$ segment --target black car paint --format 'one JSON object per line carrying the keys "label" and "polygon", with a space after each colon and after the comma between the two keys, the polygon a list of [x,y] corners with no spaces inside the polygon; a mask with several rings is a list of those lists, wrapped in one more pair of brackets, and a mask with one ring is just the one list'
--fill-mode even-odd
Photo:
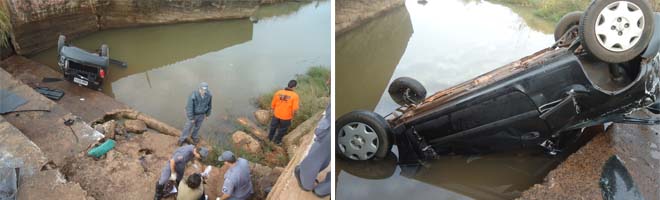
{"label": "black car paint", "polygon": [[[638,71],[633,79],[623,87],[608,91],[592,81],[599,77],[590,77],[588,70],[607,70],[608,63],[602,63],[584,55],[576,54],[569,48],[547,49],[539,52],[540,57],[528,63],[525,69],[488,84],[484,84],[454,98],[430,106],[419,112],[410,112],[419,108],[399,108],[403,113],[388,119],[400,154],[399,163],[404,164],[415,164],[438,153],[449,152],[475,153],[535,147],[547,140],[552,140],[557,143],[559,138],[568,137],[579,129],[608,122],[652,124],[659,124],[658,119],[638,119],[627,116],[633,111],[644,108],[655,102],[660,92],[658,46],[660,46],[660,32],[656,30],[647,52],[624,66],[629,74]],[[660,26],[660,15],[656,14],[656,29]],[[414,113],[406,116],[406,112]]]}

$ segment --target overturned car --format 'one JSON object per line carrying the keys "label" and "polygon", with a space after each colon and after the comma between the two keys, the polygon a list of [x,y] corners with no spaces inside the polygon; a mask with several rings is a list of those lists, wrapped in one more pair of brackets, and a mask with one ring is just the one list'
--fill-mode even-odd
{"label": "overturned car", "polygon": [[91,88],[96,90],[100,89],[110,64],[109,52],[108,45],[102,44],[99,53],[91,53],[77,47],[66,44],[65,41],[66,37],[60,34],[57,45],[58,57],[58,64],[66,80],[71,81],[79,85]]}
{"label": "overturned car", "polygon": [[553,156],[580,137],[580,129],[609,122],[645,124],[660,124],[659,119],[636,117],[630,114],[635,110],[648,109],[654,113],[658,111],[656,102],[660,93],[660,59],[658,52],[660,43],[660,15],[653,12],[649,3],[643,0],[593,0],[585,12],[572,12],[562,17],[555,30],[555,45],[460,84],[426,97],[426,91],[420,83],[411,78],[402,77],[395,80],[389,85],[388,91],[393,100],[401,106],[391,113],[383,117],[373,112],[358,110],[343,115],[336,122],[336,152],[342,157],[354,160],[382,159],[396,143],[399,153],[399,164],[417,163],[443,153],[453,152],[464,153],[479,153],[527,148],[538,148]]}

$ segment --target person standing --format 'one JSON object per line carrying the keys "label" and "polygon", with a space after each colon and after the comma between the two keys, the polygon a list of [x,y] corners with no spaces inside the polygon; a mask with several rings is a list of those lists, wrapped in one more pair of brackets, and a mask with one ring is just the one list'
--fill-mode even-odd
{"label": "person standing", "polygon": [[331,139],[330,133],[331,117],[331,105],[329,102],[328,104],[322,118],[319,122],[315,130],[315,136],[314,141],[307,155],[295,169],[294,173],[299,185],[303,190],[308,191],[312,190],[314,194],[322,198],[330,194],[331,186],[330,179],[331,181],[331,176],[330,171],[328,171],[324,180],[314,187],[314,183],[319,173],[329,165],[331,157],[331,145],[330,147]]}
{"label": "person standing", "polygon": [[165,185],[168,181],[173,180],[175,181],[177,186],[178,186],[183,176],[185,170],[186,164],[194,159],[202,160],[205,159],[208,154],[208,149],[203,147],[198,148],[192,145],[184,145],[184,146],[177,148],[173,154],[171,159],[169,159],[167,163],[163,168],[161,172],[161,175],[158,180],[156,185],[155,200],[161,199],[164,195],[166,191],[164,191]]}
{"label": "person standing", "polygon": [[184,141],[190,136],[192,130],[192,139],[194,144],[197,144],[199,141],[199,137],[198,133],[203,121],[211,114],[212,104],[212,96],[208,89],[208,83],[202,82],[197,90],[192,92],[192,93],[188,99],[185,110],[186,110],[187,120],[185,124],[181,135],[178,142],[179,146],[183,145]]}
{"label": "person standing", "polygon": [[253,188],[251,180],[249,164],[247,160],[243,158],[238,158],[237,160],[232,151],[226,151],[217,159],[230,167],[229,168],[224,175],[224,182],[221,190],[223,194],[221,197],[222,200],[244,200],[249,198],[253,193]]}
{"label": "person standing", "polygon": [[270,126],[269,134],[268,136],[269,140],[279,145],[283,136],[285,135],[287,130],[291,124],[291,122],[297,111],[299,107],[299,95],[293,90],[297,85],[297,80],[290,80],[286,88],[282,90],[277,91],[273,96],[271,104],[271,108],[273,112],[273,115]]}

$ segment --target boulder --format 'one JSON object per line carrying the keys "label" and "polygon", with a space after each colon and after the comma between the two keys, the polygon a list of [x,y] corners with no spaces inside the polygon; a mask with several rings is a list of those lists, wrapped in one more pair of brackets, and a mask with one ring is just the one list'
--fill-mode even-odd
{"label": "boulder", "polygon": [[124,123],[125,129],[127,132],[138,133],[142,133],[146,131],[147,130],[147,126],[146,125],[143,121],[139,120],[126,120]]}
{"label": "boulder", "polygon": [[259,138],[264,141],[268,141],[268,133],[262,129],[257,126],[256,124],[245,117],[241,117],[236,119],[236,122],[240,125],[246,128],[247,131],[251,133],[255,136]]}
{"label": "boulder", "polygon": [[115,130],[117,125],[115,120],[111,120],[106,122],[102,125],[104,132],[103,130],[104,137],[110,139],[114,139],[116,131]]}
{"label": "boulder", "polygon": [[297,146],[299,144],[300,138],[309,133],[316,128],[318,122],[321,117],[323,112],[318,112],[301,124],[284,136],[282,141],[283,143],[283,147],[288,150],[289,149],[293,149],[293,146]]}
{"label": "boulder", "polygon": [[260,143],[254,138],[246,133],[242,131],[236,131],[232,136],[232,141],[235,146],[253,154],[257,154],[262,153],[262,151]]}
{"label": "boulder", "polygon": [[264,110],[258,110],[254,112],[254,115],[258,123],[265,126],[269,125],[271,118],[272,117],[270,111]]}

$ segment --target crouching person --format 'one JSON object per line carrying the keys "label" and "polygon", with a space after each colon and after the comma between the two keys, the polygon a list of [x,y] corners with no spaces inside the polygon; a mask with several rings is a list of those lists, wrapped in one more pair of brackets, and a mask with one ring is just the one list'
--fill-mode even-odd
{"label": "crouching person", "polygon": [[224,176],[224,183],[221,190],[223,194],[221,197],[222,200],[244,200],[249,198],[253,193],[253,189],[250,175],[250,171],[249,164],[247,160],[243,158],[239,158],[237,159],[231,151],[226,151],[217,159],[220,161],[229,166],[229,168]]}
{"label": "crouching person", "polygon": [[176,149],[171,159],[169,159],[167,164],[162,168],[161,175],[156,185],[156,190],[154,199],[157,200],[161,199],[165,194],[165,193],[170,191],[164,191],[165,184],[170,180],[175,180],[177,187],[181,180],[185,170],[186,164],[194,159],[203,160],[208,154],[208,149],[204,148],[205,147],[197,148],[192,145],[186,145]]}
{"label": "crouching person", "polygon": [[190,175],[185,182],[183,182],[178,185],[178,189],[177,200],[206,200],[205,195],[204,186],[203,182],[202,177],[203,176],[198,173],[193,173],[195,174]]}

